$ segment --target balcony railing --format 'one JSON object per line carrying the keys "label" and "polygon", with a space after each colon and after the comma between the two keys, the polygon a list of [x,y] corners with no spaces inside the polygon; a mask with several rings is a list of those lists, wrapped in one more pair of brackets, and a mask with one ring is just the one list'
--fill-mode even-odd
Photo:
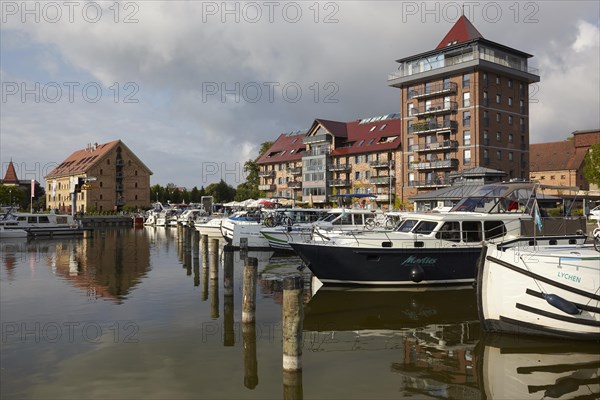
{"label": "balcony railing", "polygon": [[288,169],[288,173],[292,174],[293,175],[301,175],[302,173],[302,167],[295,167],[297,168],[292,168]]}
{"label": "balcony railing", "polygon": [[455,121],[445,120],[447,121],[439,122],[431,121],[420,123],[416,123],[408,127],[408,134],[419,134],[428,133],[446,130],[457,130],[457,122]]}
{"label": "balcony railing", "polygon": [[375,177],[370,177],[369,180],[370,183],[376,185],[387,185],[394,181],[395,177],[392,176],[390,182],[390,176],[377,176]]}
{"label": "balcony railing", "polygon": [[302,141],[304,144],[310,144],[322,142],[326,142],[330,141],[330,137],[328,135],[324,134],[318,134],[320,135],[308,136],[303,138]]}
{"label": "balcony railing", "polygon": [[309,156],[322,156],[327,155],[331,152],[330,151],[329,149],[312,149],[303,153],[304,157]]}
{"label": "balcony railing", "polygon": [[270,170],[266,171],[259,171],[258,174],[259,177],[274,177],[275,175],[275,171],[273,170]]}
{"label": "balcony railing", "polygon": [[454,168],[458,166],[458,159],[448,159],[450,160],[426,161],[417,163],[413,163],[409,164],[409,169],[412,170],[439,169],[444,168]]}
{"label": "balcony railing", "polygon": [[376,193],[374,194],[378,197],[375,198],[376,201],[387,202],[391,199],[393,202],[395,195],[393,192],[391,195],[387,193]]}
{"label": "balcony railing", "polygon": [[431,180],[413,181],[409,181],[408,184],[409,187],[420,188],[435,187],[450,186],[451,183],[448,180],[444,179],[433,179]]}
{"label": "balcony railing", "polygon": [[287,187],[290,188],[301,188],[302,186],[302,182],[300,181],[288,181],[287,183]]}
{"label": "balcony railing", "polygon": [[124,188],[123,189],[123,185],[119,184],[117,184],[116,187],[116,192],[123,192]]}
{"label": "balcony railing", "polygon": [[263,184],[258,186],[258,189],[262,191],[274,191],[276,188],[276,186],[272,184]]}
{"label": "balcony railing", "polygon": [[123,159],[117,159],[116,162],[116,166],[124,166],[124,162]]}
{"label": "balcony railing", "polygon": [[445,141],[432,143],[429,143],[421,146],[419,145],[413,145],[411,149],[416,152],[438,151],[439,150],[455,149],[458,148],[458,142],[456,141],[449,140]]}
{"label": "balcony railing", "polygon": [[[527,66],[526,58],[516,57],[497,49],[479,44],[468,48],[464,48],[461,54],[450,56],[442,49],[436,58],[412,60],[401,63],[398,70],[388,75],[388,81],[391,81],[410,76],[425,73],[436,70],[479,60],[483,60],[516,70],[534,75],[538,75],[540,70]],[[440,54],[444,54],[444,58],[439,58]],[[452,52],[457,51],[453,47]]]}
{"label": "balcony railing", "polygon": [[116,200],[116,205],[118,206],[122,206],[126,204],[124,203],[126,203],[124,198],[122,197],[121,197]]}
{"label": "balcony railing", "polygon": [[331,171],[347,171],[351,170],[351,165],[349,164],[337,163],[339,164],[330,164],[328,170]]}
{"label": "balcony railing", "polygon": [[330,186],[340,187],[344,187],[351,186],[351,184],[350,180],[344,180],[339,179],[335,180],[331,180],[330,182]]}
{"label": "balcony railing", "polygon": [[440,83],[423,86],[414,89],[408,92],[408,99],[414,98],[415,99],[438,95],[445,94],[457,91],[457,84],[453,82],[448,82],[444,83]]}
{"label": "balcony railing", "polygon": [[413,116],[434,115],[456,111],[458,107],[458,102],[450,101],[448,102],[428,105],[424,105],[416,107],[410,108],[410,115]]}
{"label": "balcony railing", "polygon": [[374,168],[389,168],[390,166],[393,167],[394,163],[394,161],[392,160],[374,160],[370,162],[370,166]]}

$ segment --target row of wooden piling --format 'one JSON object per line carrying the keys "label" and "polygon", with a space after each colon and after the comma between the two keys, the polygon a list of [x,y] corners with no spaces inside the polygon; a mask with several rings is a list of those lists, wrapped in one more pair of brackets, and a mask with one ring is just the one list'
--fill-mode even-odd
{"label": "row of wooden piling", "polygon": [[[282,359],[284,399],[302,399],[302,371],[303,289],[304,285],[302,276],[294,275],[283,279],[282,337],[283,355]],[[178,232],[184,256],[184,264],[190,265],[193,257],[195,284],[199,273],[199,260],[202,259],[202,299],[206,301],[210,292],[211,318],[219,318],[219,294],[218,290],[219,270],[219,239],[199,234],[198,230],[182,228]],[[256,303],[258,272],[258,258],[246,257],[244,264],[242,288],[242,336],[244,351],[244,385],[252,390],[258,383],[256,348]],[[233,252],[225,250],[224,255],[223,287],[224,301],[224,346],[234,345],[233,293],[234,295]]]}

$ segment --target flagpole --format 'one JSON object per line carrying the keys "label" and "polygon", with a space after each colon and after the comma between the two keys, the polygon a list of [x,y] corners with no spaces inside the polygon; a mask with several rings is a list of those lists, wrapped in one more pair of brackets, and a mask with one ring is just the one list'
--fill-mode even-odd
{"label": "flagpole", "polygon": [[30,206],[30,213],[33,213],[33,199],[35,192],[35,181],[33,178],[31,181],[31,189]]}

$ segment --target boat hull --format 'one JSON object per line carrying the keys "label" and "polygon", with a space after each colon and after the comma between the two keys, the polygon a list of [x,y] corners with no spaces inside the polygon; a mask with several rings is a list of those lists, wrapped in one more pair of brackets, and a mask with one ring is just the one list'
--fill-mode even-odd
{"label": "boat hull", "polygon": [[478,309],[481,326],[485,331],[553,337],[583,339],[600,341],[600,295],[598,291],[600,272],[600,254],[589,247],[575,246],[560,246],[553,249],[532,250],[519,247],[503,249],[490,245],[484,249],[478,269],[477,289]]}
{"label": "boat hull", "polygon": [[295,242],[290,244],[311,270],[315,276],[325,284],[390,285],[433,285],[470,283],[474,281],[476,271],[477,261],[481,251],[481,247],[455,248],[364,248],[308,244]]}

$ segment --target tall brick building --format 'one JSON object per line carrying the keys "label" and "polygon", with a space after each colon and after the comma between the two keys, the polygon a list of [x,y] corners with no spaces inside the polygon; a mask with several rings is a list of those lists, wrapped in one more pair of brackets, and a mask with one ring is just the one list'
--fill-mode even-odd
{"label": "tall brick building", "polygon": [[63,212],[71,212],[73,184],[80,178],[87,179],[96,179],[85,184],[82,191],[76,194],[77,198],[77,212],[85,212],[91,209],[99,211],[119,211],[125,206],[144,208],[150,207],[150,176],[152,172],[120,139],[103,144],[89,144],[86,148],[75,151],[46,176],[46,204],[48,209],[58,209]]}
{"label": "tall brick building", "polygon": [[435,49],[397,60],[400,65],[395,73],[389,77],[388,84],[400,89],[402,150],[400,156],[402,170],[399,176],[398,189],[404,198],[434,189],[450,185],[449,175],[453,172],[480,166],[508,172],[508,178],[529,178],[529,85],[540,80],[536,70],[529,67],[528,60],[532,55],[485,39],[465,16],[461,16]]}

